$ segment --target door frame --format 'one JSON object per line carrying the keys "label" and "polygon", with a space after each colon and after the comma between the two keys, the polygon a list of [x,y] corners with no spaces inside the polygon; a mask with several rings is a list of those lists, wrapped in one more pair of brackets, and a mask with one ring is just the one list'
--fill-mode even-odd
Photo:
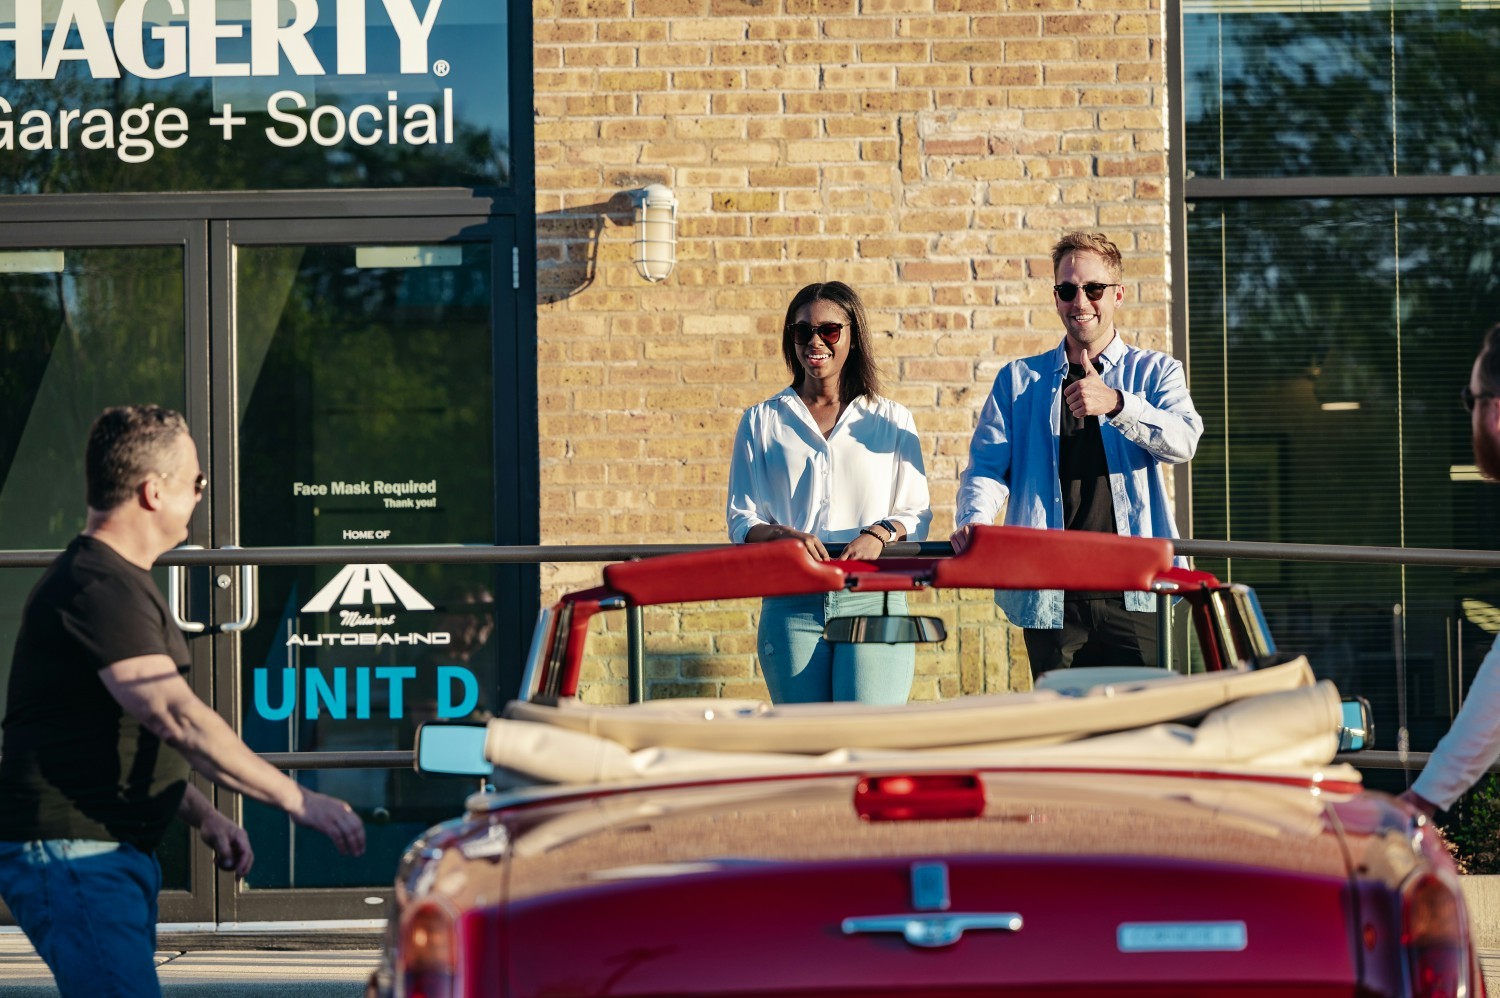
{"label": "door frame", "polygon": [[[214,547],[240,543],[238,424],[239,402],[235,268],[236,247],[274,245],[390,245],[483,242],[491,246],[491,322],[494,521],[491,528],[497,543],[532,544],[538,533],[535,342],[526,332],[532,325],[519,320],[518,220],[507,216],[472,214],[435,217],[248,219],[218,219],[208,222],[208,287],[212,398],[210,420],[217,446],[212,455]],[[353,922],[385,917],[393,893],[388,881],[378,887],[242,889],[230,873],[217,871],[217,922],[239,925],[286,921]],[[214,637],[213,707],[239,732],[242,716],[240,643],[233,634]],[[513,570],[512,600],[496,599],[497,634],[528,638],[539,595],[539,569],[535,566],[497,566]],[[227,588],[210,590],[215,621],[234,619],[241,599],[237,580]],[[241,796],[214,788],[214,804],[239,823],[243,819]],[[502,675],[501,684],[518,683],[522,654],[507,654],[503,644],[500,661],[516,663],[517,676]],[[233,566],[214,567],[213,572],[239,579]]]}

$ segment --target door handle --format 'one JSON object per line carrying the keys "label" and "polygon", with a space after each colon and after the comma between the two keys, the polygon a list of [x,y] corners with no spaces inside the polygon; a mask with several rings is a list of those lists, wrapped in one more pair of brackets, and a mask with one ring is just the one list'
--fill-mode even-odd
{"label": "door handle", "polygon": [[[249,564],[239,565],[240,584],[239,589],[240,611],[238,618],[225,623],[219,628],[222,633],[233,633],[247,630],[255,626],[258,621],[258,566]],[[221,550],[241,550],[238,546],[226,545]]]}
{"label": "door handle", "polygon": [[[168,571],[168,605],[174,622],[181,630],[191,633],[203,632],[207,627],[203,623],[186,619],[185,603],[187,566],[169,566]],[[180,545],[176,550],[202,550],[202,545]]]}
{"label": "door handle", "polygon": [[956,943],[967,930],[997,930],[1011,932],[1020,931],[1023,918],[1017,913],[914,913],[908,914],[844,919],[841,925],[842,932],[846,935],[870,933],[901,933],[908,944],[928,948],[944,947]]}

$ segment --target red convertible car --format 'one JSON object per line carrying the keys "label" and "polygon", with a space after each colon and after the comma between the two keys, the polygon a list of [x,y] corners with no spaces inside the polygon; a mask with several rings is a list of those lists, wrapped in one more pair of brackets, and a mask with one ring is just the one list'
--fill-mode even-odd
{"label": "red convertible car", "polygon": [[[1363,790],[1357,771],[1334,756],[1359,741],[1364,712],[1314,677],[1305,658],[1277,653],[1252,592],[1172,565],[1167,541],[983,527],[959,557],[816,563],[792,540],[610,565],[601,587],[568,595],[541,616],[521,698],[485,726],[429,725],[418,734],[419,769],[481,776],[497,787],[469,797],[464,814],[412,843],[399,868],[386,954],[369,987],[378,996],[799,996],[1214,996],[1457,998],[1484,994],[1455,870],[1434,828],[1389,796]],[[916,590],[926,588],[1148,590],[1175,595],[1191,618],[1201,669],[1185,674],[1137,664],[1047,673],[1031,691],[889,707],[697,699],[592,707],[576,698],[590,618],[625,607],[837,590]],[[941,641],[940,619],[860,617],[826,631],[833,641]]]}

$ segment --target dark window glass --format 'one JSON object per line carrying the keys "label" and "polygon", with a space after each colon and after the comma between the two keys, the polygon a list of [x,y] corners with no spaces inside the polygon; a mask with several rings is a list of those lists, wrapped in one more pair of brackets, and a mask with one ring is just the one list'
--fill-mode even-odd
{"label": "dark window glass", "polygon": [[1217,2],[1188,2],[1184,16],[1184,108],[1187,168],[1200,177],[1380,176],[1423,174],[1492,174],[1500,171],[1500,121],[1491,111],[1500,101],[1500,11],[1386,2],[1361,11],[1316,10],[1317,4],[1301,5],[1301,10],[1226,11]]}
{"label": "dark window glass", "polygon": [[141,7],[83,0],[61,25],[53,6],[36,27],[0,19],[0,29],[15,33],[15,41],[0,43],[0,194],[374,187],[503,187],[511,182],[507,4],[482,0],[298,5],[317,14],[304,33],[287,20],[257,22],[251,14],[267,5],[211,3],[180,5],[186,13],[172,16],[166,3],[146,4],[147,15],[167,18],[161,23],[131,23],[124,15]]}
{"label": "dark window glass", "polygon": [[1387,175],[1392,169],[1390,19],[1361,13],[1272,12],[1251,14],[1184,13],[1185,119],[1188,169],[1203,177],[1258,177],[1320,175]]}
{"label": "dark window glass", "polygon": [[[1500,549],[1500,521],[1491,487],[1474,480],[1469,419],[1457,401],[1484,330],[1500,318],[1500,291],[1491,248],[1500,236],[1500,198],[1403,200],[1195,202],[1189,215],[1190,386],[1207,428],[1192,466],[1195,536],[1241,541]],[[1403,717],[1414,749],[1429,749],[1443,733],[1496,630],[1500,572],[1311,562],[1200,559],[1199,566],[1257,587],[1281,647],[1307,653],[1318,674],[1334,679],[1343,692],[1367,695],[1376,705],[1380,748],[1394,749]]]}

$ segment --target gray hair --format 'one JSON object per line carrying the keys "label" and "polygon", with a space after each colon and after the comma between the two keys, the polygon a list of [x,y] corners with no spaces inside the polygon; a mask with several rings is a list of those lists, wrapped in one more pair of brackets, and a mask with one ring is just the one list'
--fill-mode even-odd
{"label": "gray hair", "polygon": [[108,408],[94,421],[88,436],[85,464],[88,507],[100,511],[113,510],[128,501],[138,485],[153,474],[173,472],[176,459],[173,450],[179,437],[189,432],[187,422],[179,412],[156,405],[136,405]]}

